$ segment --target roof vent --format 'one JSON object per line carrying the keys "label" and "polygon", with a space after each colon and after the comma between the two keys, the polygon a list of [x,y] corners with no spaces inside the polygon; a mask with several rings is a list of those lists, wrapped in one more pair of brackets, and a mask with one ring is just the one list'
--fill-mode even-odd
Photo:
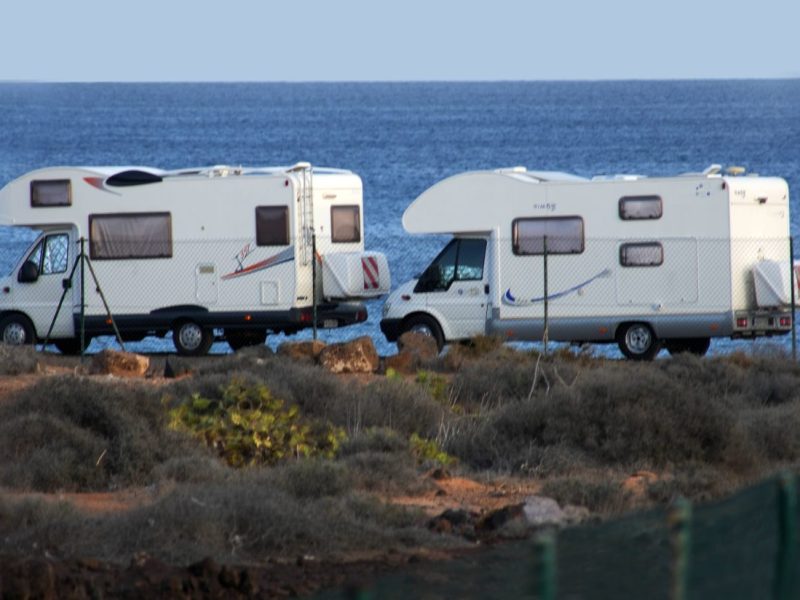
{"label": "roof vent", "polygon": [[113,175],[105,180],[106,185],[117,187],[125,187],[157,183],[162,181],[162,177],[147,171],[137,170],[126,170]]}

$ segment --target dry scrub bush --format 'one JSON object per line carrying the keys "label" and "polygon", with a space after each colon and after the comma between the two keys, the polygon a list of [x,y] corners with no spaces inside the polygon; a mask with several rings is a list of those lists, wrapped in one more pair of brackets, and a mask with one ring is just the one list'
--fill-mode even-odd
{"label": "dry scrub bush", "polygon": [[112,486],[146,484],[154,467],[174,457],[181,456],[204,455],[201,449],[185,436],[168,430],[165,426],[166,416],[157,391],[143,384],[100,381],[72,376],[44,378],[21,392],[13,401],[0,406],[0,482],[3,486],[44,491],[74,491],[106,489]]}
{"label": "dry scrub bush", "polygon": [[35,348],[32,346],[10,346],[0,343],[0,375],[16,375],[37,372],[38,368],[39,358]]}
{"label": "dry scrub bush", "polygon": [[606,514],[622,512],[629,507],[632,499],[629,493],[623,489],[619,480],[609,479],[596,480],[583,477],[552,478],[543,484],[540,494],[555,499],[561,506],[570,505],[583,506],[596,513]]}
{"label": "dry scrub bush", "polygon": [[[129,562],[134,554],[143,552],[173,564],[188,564],[209,556],[221,562],[263,562],[269,557],[285,558],[303,555],[327,556],[356,551],[401,549],[420,545],[441,546],[455,541],[426,532],[423,515],[386,505],[348,490],[346,472],[335,464],[310,461],[272,469],[242,471],[224,482],[181,485],[151,505],[121,513],[90,517],[42,504],[0,502],[0,552],[30,553],[39,548],[61,557],[100,556],[122,563]],[[324,493],[316,493],[309,484],[297,482],[324,478]]]}
{"label": "dry scrub bush", "polygon": [[[552,469],[545,463],[543,471],[536,470],[544,449],[556,449],[561,459],[550,456],[546,462],[574,464],[574,469],[595,464],[662,468],[698,462],[741,471],[761,468],[773,461],[790,462],[800,460],[800,444],[795,433],[800,425],[800,366],[775,358],[754,358],[749,369],[726,359],[704,359],[685,355],[649,364],[601,361],[589,369],[552,360],[540,366],[550,387],[537,386],[528,400],[534,370],[529,363],[489,364],[481,363],[473,374],[459,373],[457,381],[495,374],[480,392],[491,399],[488,410],[462,421],[444,448],[472,467],[532,472],[542,476]],[[523,374],[527,370],[527,392]]]}

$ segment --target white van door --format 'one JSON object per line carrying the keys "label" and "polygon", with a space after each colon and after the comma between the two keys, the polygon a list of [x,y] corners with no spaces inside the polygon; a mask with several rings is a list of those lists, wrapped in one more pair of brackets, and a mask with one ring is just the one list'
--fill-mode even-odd
{"label": "white van door", "polygon": [[447,323],[441,324],[450,330],[446,334],[449,339],[462,339],[485,333],[489,295],[486,264],[487,239],[483,238],[454,238],[444,249],[428,268],[418,282],[416,293],[425,292],[427,306],[444,317]]}
{"label": "white van door", "polygon": [[[45,233],[35,242],[25,259],[17,269],[17,280],[13,287],[13,303],[15,308],[29,316],[39,337],[43,338],[47,333],[64,290],[64,280],[69,277],[75,253],[70,233],[66,231]],[[73,294],[70,290],[66,295],[50,338],[74,337],[73,306]],[[23,270],[27,271],[28,278],[20,274]],[[80,282],[76,279],[73,283],[78,286]],[[35,273],[35,277],[30,277],[30,273]],[[34,272],[31,265],[36,267]]]}

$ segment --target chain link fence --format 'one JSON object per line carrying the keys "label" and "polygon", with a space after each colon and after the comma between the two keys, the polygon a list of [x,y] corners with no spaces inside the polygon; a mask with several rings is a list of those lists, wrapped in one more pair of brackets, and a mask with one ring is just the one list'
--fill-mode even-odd
{"label": "chain link fence", "polygon": [[[595,344],[599,353],[615,357],[622,338],[634,355],[649,335],[671,351],[704,352],[712,338],[712,352],[749,351],[753,345],[731,340],[758,339],[757,348],[777,348],[786,353],[794,348],[792,244],[790,239],[702,239],[679,237],[648,237],[619,239],[540,235],[535,231],[522,231],[517,237],[454,239],[444,236],[404,236],[367,232],[366,247],[388,257],[393,290],[415,278],[413,309],[434,315],[448,340],[487,334],[548,349],[559,342]],[[149,337],[134,348],[138,351],[173,351],[168,318],[156,319],[148,331],[145,323],[155,312],[179,318],[180,308],[193,307],[230,316],[215,324],[216,353],[231,351],[224,341],[225,331],[250,327],[245,318],[261,315],[253,325],[270,331],[270,344],[280,343],[288,333],[304,340],[314,336],[313,323],[319,326],[318,336],[329,343],[368,334],[383,355],[396,351],[379,329],[387,297],[371,298],[381,276],[359,257],[332,276],[329,268],[337,254],[359,251],[359,244],[334,242],[329,236],[316,235],[316,261],[310,239],[290,239],[288,245],[260,245],[253,239],[205,240],[152,240],[115,246],[86,243],[87,263],[76,262],[80,244],[62,234],[47,235],[40,249],[28,250],[27,257],[38,264],[38,280],[27,284],[13,283],[10,304],[31,316],[40,338],[57,338],[71,334],[88,318],[95,341],[89,352],[119,344],[107,321],[118,320],[124,341],[135,342],[144,331]],[[323,314],[345,293],[366,292],[367,321],[354,321]],[[22,264],[8,258],[24,254],[27,240],[7,242],[6,268],[15,279]],[[289,309],[313,309],[315,301],[322,313],[299,323]],[[627,324],[644,324],[648,329],[626,330]],[[63,294],[63,305],[55,322],[52,317]],[[63,287],[75,266],[71,287]]]}
{"label": "chain link fence", "polygon": [[717,502],[695,507],[683,500],[668,508],[661,508],[596,524],[541,532],[537,538],[523,542],[509,543],[452,561],[420,565],[405,574],[387,576],[372,584],[318,594],[317,600],[353,599],[370,600],[421,598],[428,600],[487,598],[556,600],[561,599],[609,599],[636,598],[684,600],[717,598],[734,599],[770,598],[780,600],[799,597],[800,567],[798,560],[798,486],[793,475],[784,475],[746,489],[732,497]]}

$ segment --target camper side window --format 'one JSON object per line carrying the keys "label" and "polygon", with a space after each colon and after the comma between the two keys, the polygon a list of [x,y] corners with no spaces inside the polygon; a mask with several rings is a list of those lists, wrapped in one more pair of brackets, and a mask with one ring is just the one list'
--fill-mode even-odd
{"label": "camper side window", "polygon": [[584,226],[582,217],[567,217],[527,218],[516,219],[512,223],[512,229],[513,251],[515,255],[543,255],[545,248],[545,239],[548,254],[581,254],[584,250]]}
{"label": "camper side window", "polygon": [[622,244],[620,247],[620,264],[625,267],[647,267],[660,266],[663,262],[663,248],[661,244],[657,242],[650,242],[646,243],[638,243]]}
{"label": "camper side window", "polygon": [[663,213],[663,205],[661,197],[657,196],[630,196],[619,199],[619,216],[623,220],[660,219]]}
{"label": "camper side window", "polygon": [[289,225],[289,214],[287,206],[284,205],[280,206],[262,206],[256,207],[256,242],[258,246],[286,246],[290,244]]}
{"label": "camper side window", "polygon": [[31,206],[36,208],[40,207],[71,206],[71,184],[69,179],[63,180],[45,180],[31,181],[30,186],[30,200]]}
{"label": "camper side window", "polygon": [[455,238],[447,245],[419,278],[414,290],[417,293],[440,291],[447,291],[454,281],[480,281],[483,277],[486,247],[486,240],[469,238],[461,239]]}
{"label": "camper side window", "polygon": [[94,214],[89,216],[89,236],[90,256],[93,260],[118,259],[172,258],[171,213],[118,213],[116,214]]}
{"label": "camper side window", "polygon": [[361,241],[360,222],[360,213],[358,205],[349,205],[345,206],[331,206],[331,220],[332,242],[337,243],[356,243]]}

